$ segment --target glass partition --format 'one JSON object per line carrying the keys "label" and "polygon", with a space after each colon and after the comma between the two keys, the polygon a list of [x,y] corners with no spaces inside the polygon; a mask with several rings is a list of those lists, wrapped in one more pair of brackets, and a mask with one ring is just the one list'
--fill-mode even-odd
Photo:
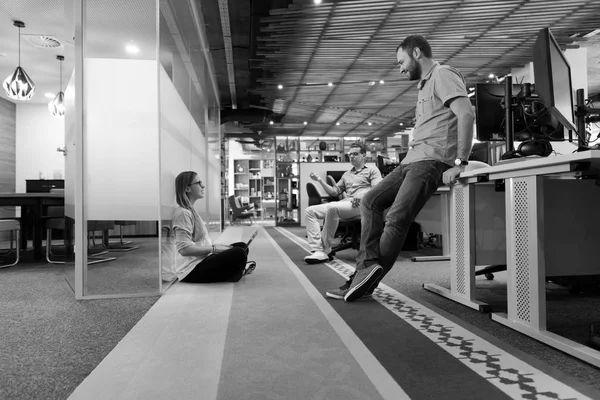
{"label": "glass partition", "polygon": [[[77,126],[74,130],[75,164],[74,185],[67,183],[67,191],[72,190],[75,207],[67,216],[74,215],[76,238],[74,250],[82,266],[81,272],[75,271],[73,286],[81,285],[81,299],[150,295],[160,294],[160,216],[158,73],[158,1],[124,2],[116,0],[83,0],[76,3],[76,72],[75,84],[75,108],[80,114],[81,137],[77,138]],[[106,41],[106,31],[118,32],[119,41]],[[105,9],[118,10],[107,19]]]}
{"label": "glass partition", "polygon": [[176,251],[171,220],[176,207],[175,178],[182,171],[195,171],[205,187],[205,197],[196,202],[194,206],[206,224],[212,237],[217,237],[223,228],[222,208],[224,195],[220,189],[223,181],[220,115],[216,85],[209,49],[202,36],[196,29],[179,29],[186,26],[204,26],[202,13],[195,2],[172,1],[160,1],[159,29],[160,33],[159,45],[160,51],[159,76],[160,154],[160,199],[161,257],[164,273],[161,278],[163,291],[173,282],[174,276],[169,272],[175,264]]}
{"label": "glass partition", "polygon": [[[203,16],[196,2],[165,1],[125,2],[114,0],[79,0],[75,2],[75,72],[68,85],[67,105],[71,115],[66,120],[66,202],[65,214],[72,225],[74,245],[70,247],[75,256],[75,268],[67,267],[67,277],[79,299],[158,295],[176,281],[172,276],[161,272],[174,266],[175,248],[171,219],[175,206],[175,177],[182,171],[195,171],[206,187],[206,197],[196,204],[197,210],[207,224],[211,235],[217,236],[222,228],[222,160],[220,119],[216,80],[203,32],[185,27],[204,27]],[[107,42],[104,33],[108,30],[119,33],[120,42]],[[104,10],[108,8],[119,10],[107,18]]]}

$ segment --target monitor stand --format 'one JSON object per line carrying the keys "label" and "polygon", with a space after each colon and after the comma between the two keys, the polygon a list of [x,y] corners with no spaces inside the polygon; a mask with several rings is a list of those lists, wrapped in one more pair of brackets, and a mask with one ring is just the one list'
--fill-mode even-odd
{"label": "monitor stand", "polygon": [[501,156],[501,160],[517,159],[521,158],[519,153],[514,149],[514,124],[513,117],[514,111],[512,89],[512,76],[509,75],[505,77],[504,105],[505,117],[505,135],[507,151]]}
{"label": "monitor stand", "polygon": [[586,131],[585,126],[586,122],[591,123],[600,122],[600,116],[596,115],[600,113],[600,108],[591,108],[586,106],[585,102],[584,89],[577,89],[576,92],[576,112],[575,112],[577,124],[578,152],[583,151],[600,149],[600,145],[589,147],[586,138]]}

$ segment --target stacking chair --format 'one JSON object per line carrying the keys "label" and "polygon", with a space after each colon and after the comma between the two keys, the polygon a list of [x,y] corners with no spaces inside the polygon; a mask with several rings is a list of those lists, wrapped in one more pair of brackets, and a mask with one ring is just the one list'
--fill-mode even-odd
{"label": "stacking chair", "polygon": [[[67,232],[65,219],[64,206],[51,206],[47,208],[44,224],[47,232],[46,239],[46,259],[48,263],[55,264],[65,264],[66,260],[59,260],[51,258],[56,255],[52,253],[52,230],[60,230],[66,233]],[[90,254],[88,254],[88,265],[117,260],[115,257],[102,257],[100,256],[109,252],[107,251],[103,251]],[[103,225],[98,225],[98,222],[94,221],[88,221],[88,233],[92,232],[95,230],[101,230],[107,228]]]}
{"label": "stacking chair", "polygon": [[0,264],[0,268],[4,268],[16,265],[19,261],[20,257],[20,221],[13,219],[8,219],[4,220],[0,220],[0,232],[10,232],[11,236],[10,241],[10,249],[4,253],[0,253],[0,255],[5,256],[9,256],[13,251],[13,238],[16,237],[16,249],[15,247],[16,254],[14,262],[6,264]]}
{"label": "stacking chair", "polygon": [[[115,251],[122,252],[131,251],[139,248],[139,246],[129,246],[134,242],[130,241],[123,241],[123,226],[127,226],[136,225],[136,221],[115,220],[115,221],[108,223],[110,225],[105,225],[105,229],[93,229],[96,230],[102,230],[102,244],[103,248],[111,251]],[[114,242],[109,241],[108,236],[108,229],[114,228],[115,226],[119,226],[119,242],[113,241]],[[93,221],[97,224],[100,223],[99,221]],[[92,228],[97,228],[100,226],[97,225]],[[95,236],[92,236],[92,240],[94,241]],[[106,222],[102,222],[102,223],[106,224]]]}

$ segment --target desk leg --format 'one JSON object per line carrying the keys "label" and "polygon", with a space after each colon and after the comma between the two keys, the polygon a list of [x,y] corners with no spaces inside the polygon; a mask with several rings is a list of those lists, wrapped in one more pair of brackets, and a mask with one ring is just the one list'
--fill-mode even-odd
{"label": "desk leg", "polygon": [[489,312],[489,305],[475,299],[475,245],[474,222],[474,187],[468,184],[456,184],[451,191],[450,220],[455,222],[450,227],[451,277],[450,290],[434,284],[424,284],[425,289],[443,296],[474,309],[483,312]]}
{"label": "desk leg", "polygon": [[443,261],[450,261],[450,238],[449,215],[449,207],[450,197],[447,192],[440,193],[441,199],[441,225],[442,245],[443,255],[439,256],[418,256],[411,259],[414,262]]}
{"label": "desk leg", "polygon": [[506,194],[506,225],[508,314],[494,312],[491,316],[493,320],[594,365],[600,367],[600,352],[550,332],[546,328],[546,298],[544,244],[544,189],[542,177],[533,176],[529,177],[513,178],[505,180]]}
{"label": "desk leg", "polygon": [[41,201],[38,201],[32,208],[33,229],[32,242],[33,240],[34,260],[39,260],[44,257],[42,249],[42,239],[44,235],[43,230],[42,221],[41,221],[43,213],[43,206]]}

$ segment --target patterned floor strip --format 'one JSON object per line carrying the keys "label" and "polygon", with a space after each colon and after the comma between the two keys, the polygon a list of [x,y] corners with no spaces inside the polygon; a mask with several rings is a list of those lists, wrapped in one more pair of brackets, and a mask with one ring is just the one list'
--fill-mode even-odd
{"label": "patterned floor strip", "polygon": [[[591,399],[572,388],[542,372],[471,332],[436,313],[432,310],[405,296],[384,284],[380,284],[374,293],[373,298],[449,353],[454,356],[475,372],[497,387],[512,398],[538,400],[555,399],[567,400],[574,399]],[[331,261],[324,264],[347,279],[354,270],[352,266],[335,258]],[[306,251],[310,252],[307,242],[285,229],[281,228],[274,228]]]}

